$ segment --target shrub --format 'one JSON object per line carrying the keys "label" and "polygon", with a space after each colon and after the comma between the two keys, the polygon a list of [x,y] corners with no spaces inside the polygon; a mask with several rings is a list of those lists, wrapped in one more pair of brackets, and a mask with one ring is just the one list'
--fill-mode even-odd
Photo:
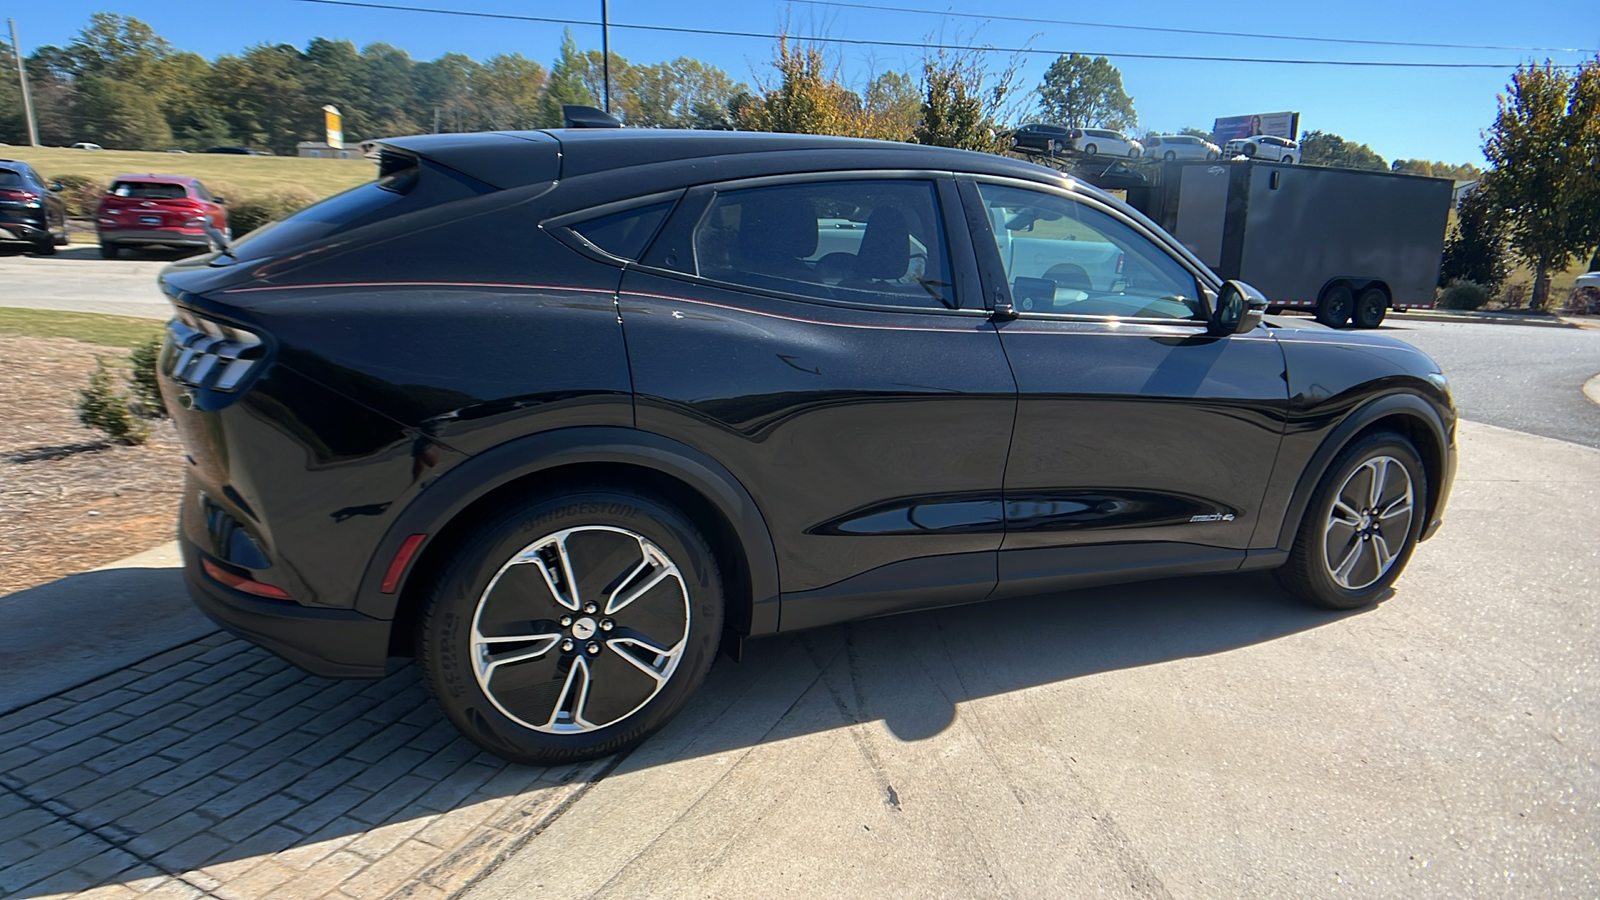
{"label": "shrub", "polygon": [[1600,289],[1588,287],[1574,289],[1568,302],[1568,309],[1575,313],[1589,315],[1600,315]]}
{"label": "shrub", "polygon": [[87,176],[72,174],[54,176],[51,180],[62,184],[64,189],[61,193],[69,217],[82,218],[93,216],[101,197],[106,191],[107,185],[100,180]]}
{"label": "shrub", "polygon": [[157,368],[163,338],[157,335],[135,346],[126,358],[133,367],[129,377],[131,389],[138,406],[136,412],[147,418],[164,417],[168,415],[159,387]]}
{"label": "shrub", "polygon": [[97,359],[95,369],[90,375],[88,388],[79,392],[78,418],[84,425],[100,430],[114,441],[131,446],[142,444],[148,438],[148,429],[130,408],[127,396],[115,391],[112,374],[101,359]]}
{"label": "shrub", "polygon": [[1489,301],[1490,292],[1485,286],[1473,281],[1462,279],[1455,279],[1440,291],[1437,302],[1440,308],[1456,310],[1476,310],[1481,308]]}
{"label": "shrub", "polygon": [[302,188],[292,187],[268,193],[244,198],[229,204],[229,225],[236,239],[268,223],[287,216],[315,203],[319,198],[314,194]]}
{"label": "shrub", "polygon": [[1518,282],[1505,286],[1499,299],[1499,305],[1508,309],[1515,309],[1524,307],[1529,299],[1530,287],[1527,282]]}

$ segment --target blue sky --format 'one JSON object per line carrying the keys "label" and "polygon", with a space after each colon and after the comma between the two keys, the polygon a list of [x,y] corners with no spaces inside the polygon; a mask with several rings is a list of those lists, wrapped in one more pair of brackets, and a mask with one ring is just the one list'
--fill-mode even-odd
{"label": "blue sky", "polygon": [[[918,14],[821,7],[770,0],[700,0],[696,3],[665,3],[658,0],[610,0],[611,22],[703,27],[771,34],[788,21],[792,34],[916,41],[928,39],[1108,54],[1120,69],[1144,128],[1208,127],[1216,116],[1299,110],[1303,129],[1322,129],[1370,145],[1385,158],[1423,158],[1482,164],[1480,132],[1491,120],[1510,70],[1365,68],[1118,59],[1116,53],[1135,53],[1428,62],[1512,63],[1549,57],[1568,64],[1585,57],[1579,53],[1386,47],[1134,32],[1099,28],[946,18],[938,13],[1001,14],[1177,28],[1480,45],[1600,48],[1600,13],[1592,0],[1542,0],[1514,5],[1468,0],[1446,6],[1378,0],[1352,0],[1338,5],[1289,2],[1245,4],[1147,0],[1125,4],[995,4],[976,0],[952,0],[939,6],[913,0],[857,0],[862,3],[928,9]],[[178,47],[213,57],[261,42],[300,44],[318,36],[394,44],[421,60],[456,51],[477,58],[514,51],[548,63],[560,40],[562,26],[323,6],[280,0],[123,0],[116,4],[54,0],[13,7],[24,49],[69,42],[94,11],[115,12],[142,18]],[[650,33],[612,28],[612,51],[639,63],[689,55],[719,66],[741,81],[765,78],[772,48],[771,40]],[[566,18],[599,18],[599,2],[554,4],[485,0],[394,0],[409,5]],[[849,81],[889,69],[918,70],[921,51],[843,45],[831,50]],[[1052,57],[1024,57],[1022,83],[1035,87]],[[579,46],[599,47],[599,27],[573,27]],[[993,54],[992,67],[1005,67],[1006,54]]]}

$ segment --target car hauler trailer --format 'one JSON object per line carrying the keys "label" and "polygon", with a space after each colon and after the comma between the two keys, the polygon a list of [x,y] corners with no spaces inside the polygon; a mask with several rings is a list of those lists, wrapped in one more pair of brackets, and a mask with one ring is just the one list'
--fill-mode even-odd
{"label": "car hauler trailer", "polygon": [[1306,308],[1329,326],[1377,327],[1389,309],[1433,308],[1453,183],[1446,179],[1251,160],[1211,161],[1167,161],[1149,168],[1150,187],[1129,189],[1128,202],[1165,228],[1224,279],[1241,279],[1262,291],[1276,308]]}

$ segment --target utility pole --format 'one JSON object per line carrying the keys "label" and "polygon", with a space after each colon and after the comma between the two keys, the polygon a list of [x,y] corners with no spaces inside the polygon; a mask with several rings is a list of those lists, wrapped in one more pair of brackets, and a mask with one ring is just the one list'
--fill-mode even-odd
{"label": "utility pole", "polygon": [[610,85],[609,72],[609,37],[608,0],[601,0],[602,14],[602,55],[603,77],[603,106],[606,113],[610,113],[609,89]]}
{"label": "utility pole", "polygon": [[30,145],[36,147],[40,146],[38,130],[31,98],[31,94],[24,59],[21,52],[14,17],[8,20],[10,30],[13,55],[16,62],[20,82],[25,115],[27,121],[30,141]]}

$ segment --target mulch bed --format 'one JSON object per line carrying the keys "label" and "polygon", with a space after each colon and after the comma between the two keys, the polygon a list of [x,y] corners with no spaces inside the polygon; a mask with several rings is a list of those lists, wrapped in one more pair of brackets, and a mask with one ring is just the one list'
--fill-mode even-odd
{"label": "mulch bed", "polygon": [[77,391],[86,386],[97,356],[118,361],[127,351],[65,339],[0,335],[0,596],[105,564],[173,540],[183,472],[183,452],[170,419],[153,420],[148,442],[136,448],[114,444],[76,420]]}

